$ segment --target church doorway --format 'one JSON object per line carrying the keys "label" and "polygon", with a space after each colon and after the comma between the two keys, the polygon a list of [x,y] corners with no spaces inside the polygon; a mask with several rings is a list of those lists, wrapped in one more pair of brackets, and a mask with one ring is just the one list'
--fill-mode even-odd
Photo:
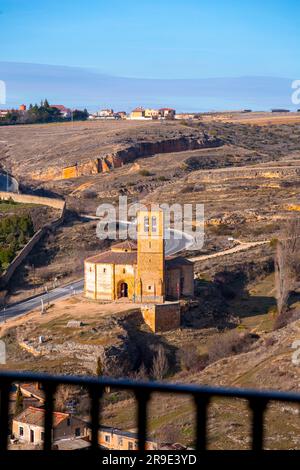
{"label": "church doorway", "polygon": [[119,285],[119,297],[121,298],[128,297],[128,284],[124,282],[121,282]]}

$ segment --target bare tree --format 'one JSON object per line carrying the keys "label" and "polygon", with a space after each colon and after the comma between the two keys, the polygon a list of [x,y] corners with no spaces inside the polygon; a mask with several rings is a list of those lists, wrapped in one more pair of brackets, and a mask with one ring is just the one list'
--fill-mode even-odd
{"label": "bare tree", "polygon": [[283,317],[287,317],[288,304],[291,292],[296,289],[297,285],[299,284],[300,262],[300,218],[294,218],[287,223],[279,240],[276,247],[275,268],[275,282],[277,306],[278,317],[277,318],[277,326],[282,323],[281,320]]}
{"label": "bare tree", "polygon": [[169,368],[168,360],[164,349],[163,346],[159,345],[157,352],[154,358],[151,373],[152,377],[156,380],[161,380],[167,375]]}
{"label": "bare tree", "polygon": [[134,379],[140,381],[145,381],[149,380],[149,375],[147,370],[144,364],[145,363],[142,363],[137,371],[133,372],[132,377]]}
{"label": "bare tree", "polygon": [[181,435],[179,427],[173,424],[167,424],[159,429],[156,434],[156,438],[160,445],[167,444],[172,444],[177,443],[180,439],[180,435]]}
{"label": "bare tree", "polygon": [[56,410],[63,412],[66,411],[66,406],[68,401],[73,395],[71,387],[66,385],[61,385],[58,389],[56,394],[55,403]]}

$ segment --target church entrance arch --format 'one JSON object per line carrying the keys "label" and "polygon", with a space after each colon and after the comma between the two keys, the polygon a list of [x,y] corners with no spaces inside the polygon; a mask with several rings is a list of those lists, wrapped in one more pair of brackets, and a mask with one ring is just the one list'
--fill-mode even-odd
{"label": "church entrance arch", "polygon": [[128,297],[128,284],[126,282],[122,281],[119,283],[118,292],[118,296],[119,298]]}

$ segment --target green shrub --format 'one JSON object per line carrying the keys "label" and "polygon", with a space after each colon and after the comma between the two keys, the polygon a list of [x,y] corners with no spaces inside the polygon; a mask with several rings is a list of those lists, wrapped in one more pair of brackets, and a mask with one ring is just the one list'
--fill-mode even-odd
{"label": "green shrub", "polygon": [[139,172],[140,175],[143,176],[151,176],[151,172],[145,169],[141,169]]}
{"label": "green shrub", "polygon": [[13,215],[5,217],[0,220],[0,269],[3,270],[9,265],[16,255],[16,254],[28,241],[34,233],[34,228],[30,215]]}

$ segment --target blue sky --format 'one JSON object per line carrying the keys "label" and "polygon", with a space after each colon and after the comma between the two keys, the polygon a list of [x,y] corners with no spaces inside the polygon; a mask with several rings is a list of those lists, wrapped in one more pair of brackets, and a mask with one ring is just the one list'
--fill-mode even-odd
{"label": "blue sky", "polygon": [[238,0],[64,0],[0,0],[0,28],[1,32],[0,61],[23,62],[94,68],[110,75],[145,78],[191,78],[257,76],[300,78],[300,30],[299,26],[300,10],[300,0],[252,0],[247,2]]}

